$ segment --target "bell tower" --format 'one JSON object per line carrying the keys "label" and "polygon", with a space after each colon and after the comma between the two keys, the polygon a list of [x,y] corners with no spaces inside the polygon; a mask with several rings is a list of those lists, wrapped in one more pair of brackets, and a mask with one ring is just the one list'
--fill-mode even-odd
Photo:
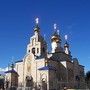
{"label": "bell tower", "polygon": [[39,57],[40,56],[46,56],[47,52],[47,44],[43,37],[41,36],[40,31],[39,22],[39,18],[36,18],[35,21],[36,24],[34,30],[34,35],[30,38],[30,42],[27,47],[27,52],[28,54],[33,53],[34,55]]}

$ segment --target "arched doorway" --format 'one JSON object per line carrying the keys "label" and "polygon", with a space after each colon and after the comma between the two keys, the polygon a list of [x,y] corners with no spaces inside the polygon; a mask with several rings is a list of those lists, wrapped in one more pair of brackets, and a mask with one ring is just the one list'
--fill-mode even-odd
{"label": "arched doorway", "polygon": [[47,90],[47,86],[46,79],[44,77],[42,80],[42,90]]}
{"label": "arched doorway", "polygon": [[32,48],[32,52],[35,56],[35,48]]}
{"label": "arched doorway", "polygon": [[33,80],[32,76],[26,76],[26,87],[33,87]]}

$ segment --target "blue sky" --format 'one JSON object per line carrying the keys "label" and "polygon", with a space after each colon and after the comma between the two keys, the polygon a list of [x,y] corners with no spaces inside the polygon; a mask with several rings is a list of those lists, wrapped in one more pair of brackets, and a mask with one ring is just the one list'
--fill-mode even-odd
{"label": "blue sky", "polygon": [[[70,45],[70,49],[73,57],[77,57],[79,60],[80,64],[84,65],[86,71],[90,70],[90,40],[89,42],[90,36],[90,0],[0,0],[0,67],[3,68],[7,66],[8,64],[8,63],[12,62],[12,56],[14,61],[22,59],[26,53],[26,49],[28,42],[29,44],[29,39],[33,34],[33,30],[35,23],[35,21],[34,21],[36,17],[39,17],[40,21],[40,26],[42,35],[46,34],[46,39],[48,42],[49,44],[50,42],[50,37],[54,30],[53,29],[53,24],[56,23],[57,23],[58,28],[62,37],[62,41],[63,39],[64,41],[64,36],[66,33],[69,37],[69,41],[68,39]],[[65,42],[63,41],[62,45]],[[49,40],[47,40],[48,39],[49,37]]]}

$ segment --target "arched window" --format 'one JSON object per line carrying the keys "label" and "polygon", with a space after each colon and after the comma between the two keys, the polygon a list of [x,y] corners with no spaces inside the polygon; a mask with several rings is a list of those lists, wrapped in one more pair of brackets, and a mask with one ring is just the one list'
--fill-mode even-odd
{"label": "arched window", "polygon": [[32,76],[26,76],[26,87],[32,87],[33,85],[33,80]]}
{"label": "arched window", "polygon": [[27,51],[30,53],[30,50]]}
{"label": "arched window", "polygon": [[32,45],[34,45],[34,39],[32,39]]}
{"label": "arched window", "polygon": [[32,53],[35,54],[35,48],[32,48]]}

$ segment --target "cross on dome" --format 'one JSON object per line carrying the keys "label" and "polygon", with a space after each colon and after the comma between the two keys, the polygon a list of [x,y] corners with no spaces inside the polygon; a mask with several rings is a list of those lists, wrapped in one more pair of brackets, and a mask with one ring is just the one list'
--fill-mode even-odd
{"label": "cross on dome", "polygon": [[39,22],[39,18],[36,18],[35,21],[37,25]]}
{"label": "cross on dome", "polygon": [[65,35],[65,40],[69,39],[68,38],[68,35]]}
{"label": "cross on dome", "polygon": [[57,25],[57,24],[54,24],[54,28],[56,31]]}

